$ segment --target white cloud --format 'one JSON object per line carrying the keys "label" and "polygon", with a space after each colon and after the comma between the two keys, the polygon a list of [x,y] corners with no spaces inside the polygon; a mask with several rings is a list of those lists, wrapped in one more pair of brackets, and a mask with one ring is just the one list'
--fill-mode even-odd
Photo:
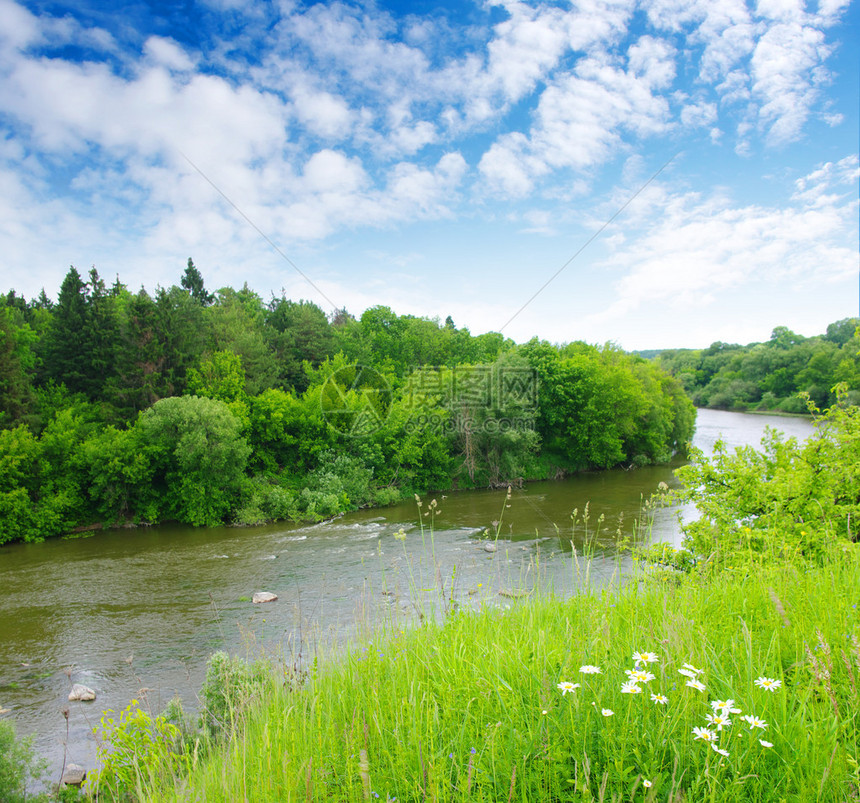
{"label": "white cloud", "polygon": [[156,64],[172,70],[183,71],[191,70],[195,63],[177,42],[169,38],[157,36],[151,36],[144,44],[144,53]]}
{"label": "white cloud", "polygon": [[697,127],[707,126],[713,123],[717,118],[717,112],[715,103],[701,102],[685,105],[681,112],[681,121],[684,126],[692,128]]}
{"label": "white cloud", "polygon": [[36,17],[21,5],[10,0],[0,0],[0,16],[3,20],[3,24],[0,28],[0,41],[3,45],[3,49],[10,48],[21,50],[38,40],[41,36],[39,23]]}
{"label": "white cloud", "polygon": [[775,25],[761,37],[756,46],[751,62],[753,78],[752,92],[763,102],[758,113],[764,125],[769,125],[768,137],[771,142],[778,144],[797,138],[818,95],[813,69],[825,59],[831,49],[825,44],[823,31],[795,23]]}
{"label": "white cloud", "polygon": [[[812,287],[818,282],[838,281],[856,273],[857,158],[852,156],[834,165],[829,164],[797,182],[792,204],[781,206],[734,206],[722,198],[703,199],[698,194],[666,195],[666,206],[648,234],[624,240],[611,258],[603,263],[603,270],[625,270],[625,275],[615,283],[615,301],[603,312],[592,317],[593,321],[620,318],[643,306],[668,303],[679,308],[691,304],[706,305],[714,295],[730,288],[741,294],[746,284],[756,281]],[[854,183],[854,195],[826,195],[824,191],[830,182]]]}
{"label": "white cloud", "polygon": [[346,137],[352,125],[354,116],[345,100],[326,91],[312,90],[305,86],[301,85],[293,89],[292,96],[296,117],[311,133],[326,139],[342,139]]}

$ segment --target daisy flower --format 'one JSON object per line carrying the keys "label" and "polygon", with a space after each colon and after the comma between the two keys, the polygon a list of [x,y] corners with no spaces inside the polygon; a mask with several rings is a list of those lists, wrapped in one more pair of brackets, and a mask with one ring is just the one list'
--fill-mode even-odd
{"label": "daisy flower", "polygon": [[711,746],[712,749],[719,754],[726,757],[730,755],[727,750],[718,747],[717,743],[712,743]]}
{"label": "daisy flower", "polygon": [[705,670],[699,669],[692,665],[687,663],[682,665],[684,669],[694,672],[696,674],[700,674]]}
{"label": "daisy flower", "polygon": [[768,727],[767,723],[763,719],[756,717],[752,715],[747,715],[740,718],[744,720],[749,724],[751,730],[756,729],[754,728],[764,729]]}
{"label": "daisy flower", "polygon": [[630,680],[634,682],[642,682],[646,683],[656,678],[655,675],[649,672],[637,668],[630,670],[624,670]]}
{"label": "daisy flower", "polygon": [[641,686],[638,686],[636,682],[631,680],[623,684],[621,688],[621,693],[626,694],[637,694],[642,692]]}
{"label": "daisy flower", "polygon": [[697,673],[690,669],[685,668],[682,668],[677,671],[684,676],[695,679],[697,677]]}
{"label": "daisy flower", "polygon": [[715,713],[706,715],[706,719],[708,723],[719,731],[723,729],[723,727],[728,727],[732,724],[727,714],[720,712],[713,712]]}
{"label": "daisy flower", "polygon": [[707,742],[716,742],[718,737],[716,732],[706,728],[698,727],[694,727],[692,731],[695,740],[703,740]]}
{"label": "daisy flower", "polygon": [[632,659],[636,665],[652,663],[659,661],[659,656],[652,652],[634,652],[632,658]]}
{"label": "daisy flower", "polygon": [[735,701],[731,698],[726,700],[715,700],[710,702],[711,708],[715,711],[721,711],[726,714],[740,713],[741,709],[735,707]]}
{"label": "daisy flower", "polygon": [[568,692],[572,692],[579,688],[581,684],[564,681],[557,684],[557,688],[562,691],[563,696],[567,694]]}
{"label": "daisy flower", "polygon": [[697,679],[692,679],[687,681],[685,685],[699,691],[705,691],[706,686]]}
{"label": "daisy flower", "polygon": [[769,748],[773,747],[773,744],[765,740],[761,739],[759,739],[760,744],[765,747]]}
{"label": "daisy flower", "polygon": [[604,717],[610,717],[614,715],[614,711],[611,711],[613,710],[606,708],[602,708],[601,712]]}
{"label": "daisy flower", "polygon": [[658,704],[665,705],[668,703],[668,699],[665,695],[658,693],[651,693],[651,700]]}
{"label": "daisy flower", "polygon": [[645,788],[649,788],[653,786],[653,784],[650,780],[644,779],[643,780],[643,785]]}
{"label": "daisy flower", "polygon": [[584,665],[580,667],[579,672],[583,674],[601,674],[602,670],[600,667],[592,665]]}
{"label": "daisy flower", "polygon": [[762,676],[760,676],[753,683],[763,689],[773,692],[777,690],[782,685],[782,681],[778,679],[769,678]]}

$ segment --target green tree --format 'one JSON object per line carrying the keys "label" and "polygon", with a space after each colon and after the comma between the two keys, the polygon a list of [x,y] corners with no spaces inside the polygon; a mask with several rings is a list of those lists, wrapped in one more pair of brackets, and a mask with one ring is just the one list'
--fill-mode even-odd
{"label": "green tree", "polygon": [[769,429],[759,448],[743,447],[730,452],[722,442],[716,443],[713,457],[706,457],[701,451],[693,450],[690,464],[675,472],[686,486],[680,498],[694,504],[702,515],[696,520],[684,525],[685,536],[691,551],[718,564],[781,558],[826,558],[832,549],[859,539],[857,523],[860,514],[860,407],[836,404],[819,418],[815,435],[802,443]]}
{"label": "green tree", "polygon": [[71,267],[61,286],[57,303],[54,308],[44,343],[44,378],[65,384],[70,391],[86,393],[89,388],[89,361],[90,351],[87,301],[88,297],[87,288],[76,268]]}
{"label": "green tree", "polygon": [[0,308],[0,427],[14,426],[31,413],[34,401],[32,383],[33,370],[35,365],[34,345],[36,341],[36,335],[28,324],[23,321],[20,313],[12,308]]}
{"label": "green tree", "polygon": [[238,501],[250,449],[242,435],[242,425],[223,402],[194,396],[163,398],[139,416],[136,426],[153,470],[152,486],[149,496],[149,503],[160,508],[160,518],[174,518],[194,526],[213,526],[223,521]]}
{"label": "green tree", "polygon": [[156,401],[171,392],[163,371],[166,361],[165,344],[158,331],[158,312],[154,301],[142,287],[139,292],[128,298],[122,318],[117,364],[119,377],[114,392],[117,403],[126,409],[129,418],[150,406]]}
{"label": "green tree", "polygon": [[214,300],[214,295],[206,291],[202,275],[193,262],[192,258],[189,256],[186,268],[180,282],[181,287],[189,292],[196,301],[203,306],[209,306]]}
{"label": "green tree", "polygon": [[218,290],[216,303],[206,311],[211,333],[210,348],[216,351],[229,351],[241,357],[248,392],[254,395],[279,384],[282,370],[276,355],[270,347],[267,337],[266,320],[266,310],[259,296],[250,290],[246,284],[238,292],[229,287]]}
{"label": "green tree", "polygon": [[299,394],[308,387],[308,380],[302,364],[306,361],[315,368],[334,353],[334,336],[331,325],[322,309],[312,302],[304,301],[294,302],[282,297],[269,302],[266,320],[271,345],[280,364],[282,381]]}

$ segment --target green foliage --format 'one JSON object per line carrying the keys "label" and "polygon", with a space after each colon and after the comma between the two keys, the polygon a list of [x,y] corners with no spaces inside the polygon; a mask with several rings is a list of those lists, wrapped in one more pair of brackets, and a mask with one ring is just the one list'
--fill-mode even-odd
{"label": "green foliage", "polygon": [[696,504],[702,517],[683,526],[690,550],[719,564],[799,557],[824,560],[837,548],[858,540],[857,524],[860,507],[860,420],[857,407],[836,405],[816,419],[816,434],[803,444],[769,429],[760,451],[750,447],[739,448],[730,453],[722,442],[716,443],[714,456],[709,458],[694,449],[690,464],[677,470],[677,476],[686,484],[680,499]]}
{"label": "green foliage", "polygon": [[242,436],[242,425],[222,401],[193,396],[162,399],[139,417],[136,428],[153,470],[150,503],[159,505],[160,517],[174,517],[180,521],[196,526],[213,526],[221,522],[233,507],[238,498],[250,449]]}
{"label": "green foliage", "polygon": [[231,656],[222,650],[212,654],[207,663],[206,675],[200,694],[200,726],[208,737],[216,739],[230,739],[245,713],[252,704],[260,699],[264,690],[271,685],[273,675],[271,666],[261,661],[250,663],[236,656]]}
{"label": "green foliage", "polygon": [[856,334],[860,319],[850,318],[829,325],[825,335],[808,338],[798,335],[785,327],[775,328],[768,342],[742,346],[717,342],[703,350],[667,350],[658,353],[657,361],[665,370],[679,378],[697,406],[734,410],[771,410],[784,413],[806,413],[806,406],[800,394],[807,394],[818,407],[835,404],[836,398],[833,388],[839,383],[845,383],[850,393],[858,395],[852,402],[860,401],[860,341]]}
{"label": "green foliage", "polygon": [[17,803],[47,801],[47,796],[28,794],[28,785],[42,778],[47,768],[47,762],[36,758],[33,752],[32,737],[17,739],[14,726],[10,721],[0,720],[0,799],[5,803]]}
{"label": "green foliage", "polygon": [[230,351],[218,351],[201,363],[199,370],[194,368],[189,369],[187,379],[189,392],[194,395],[216,399],[224,402],[242,424],[244,431],[249,424],[248,396],[245,389],[246,381],[241,356]]}
{"label": "green foliage", "polygon": [[104,712],[101,719],[101,731],[96,733],[98,738],[97,752],[102,764],[93,784],[99,799],[122,800],[137,800],[137,791],[143,784],[152,784],[175,773],[179,765],[179,729],[161,716],[153,717],[138,706],[137,700],[133,700],[115,720],[113,710],[109,709]]}
{"label": "green foliage", "polygon": [[572,344],[560,350],[534,339],[522,349],[540,379],[540,399],[537,429],[543,438],[545,451],[563,469],[607,468],[627,462],[638,464],[667,461],[674,453],[683,451],[693,432],[694,411],[678,382],[669,378],[639,358],[628,355],[610,346],[601,349],[581,343]]}
{"label": "green foliage", "polygon": [[[118,281],[108,288],[93,268],[86,281],[71,268],[53,305],[45,294],[30,304],[10,291],[0,304],[0,429],[15,433],[0,438],[0,458],[11,470],[0,482],[0,541],[39,539],[68,531],[129,521],[159,522],[169,518],[202,526],[228,521],[251,523],[284,517],[314,520],[365,504],[386,504],[409,493],[468,486],[492,486],[557,475],[574,469],[662,462],[683,447],[692,430],[692,411],[679,384],[652,365],[608,346],[530,344],[520,348],[497,332],[475,336],[448,317],[444,323],[372,306],[357,319],[340,309],[330,319],[314,303],[275,298],[267,305],[247,285],[210,294],[191,259],[179,286],[131,293]],[[852,362],[815,360],[806,369],[810,386],[818,387],[830,369],[852,376]]]}
{"label": "green foliage", "polygon": [[262,524],[271,521],[299,518],[299,510],[294,493],[266,476],[256,476],[245,480],[242,487],[241,500],[233,517],[234,523],[246,526]]}
{"label": "green foliage", "polygon": [[35,365],[35,356],[33,349],[36,342],[36,334],[18,311],[8,307],[0,308],[0,427],[6,427],[23,419],[30,414],[33,404],[32,376]]}
{"label": "green foliage", "polygon": [[214,295],[206,291],[202,275],[193,262],[192,258],[188,257],[186,269],[180,282],[182,288],[188,291],[195,300],[202,305],[206,306],[212,303],[214,299]]}

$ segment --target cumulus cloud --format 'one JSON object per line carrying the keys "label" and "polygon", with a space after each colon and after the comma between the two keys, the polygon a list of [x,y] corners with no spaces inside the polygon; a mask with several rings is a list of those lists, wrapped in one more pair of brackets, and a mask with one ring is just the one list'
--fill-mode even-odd
{"label": "cumulus cloud", "polygon": [[[793,282],[796,286],[841,280],[857,272],[856,248],[849,244],[856,235],[858,159],[852,155],[835,164],[828,163],[795,183],[795,191],[783,206],[734,205],[725,197],[703,197],[699,194],[664,192],[664,208],[651,230],[638,237],[627,237],[601,269],[621,271],[625,274],[615,284],[614,302],[593,320],[618,318],[648,304],[669,303],[680,307],[691,304],[705,305],[714,294],[732,287],[738,292],[751,281]],[[828,188],[837,183],[844,189],[840,194],[829,193]]]}
{"label": "cumulus cloud", "polygon": [[[94,25],[68,14],[34,13],[12,0],[0,0],[0,104],[5,141],[0,163],[9,216],[0,227],[0,252],[13,253],[37,231],[61,255],[64,236],[83,254],[100,246],[95,217],[141,254],[161,254],[202,243],[239,258],[256,234],[231,205],[231,201],[261,229],[298,244],[313,243],[339,231],[451,217],[479,208],[489,216],[525,221],[528,232],[551,233],[545,203],[571,203],[607,175],[600,170],[665,138],[708,137],[745,155],[800,139],[813,116],[838,126],[842,116],[823,98],[835,45],[829,29],[840,21],[847,0],[820,0],[814,9],[794,0],[583,0],[572,5],[511,0],[474,8],[476,23],[458,28],[441,14],[398,18],[375,5],[283,2],[264,11],[237,7],[232,0],[209,0],[207,14],[244,15],[241,33],[228,26],[207,30],[207,46],[192,46],[158,33]],[[837,166],[824,179],[797,187],[793,210],[801,230],[805,215],[825,214],[837,207]],[[688,195],[676,220],[683,232],[705,213],[704,205]],[[767,219],[789,234],[788,212]],[[727,227],[735,225],[728,206],[714,208]],[[516,208],[538,193],[542,210]],[[753,220],[767,210],[750,207]]]}

